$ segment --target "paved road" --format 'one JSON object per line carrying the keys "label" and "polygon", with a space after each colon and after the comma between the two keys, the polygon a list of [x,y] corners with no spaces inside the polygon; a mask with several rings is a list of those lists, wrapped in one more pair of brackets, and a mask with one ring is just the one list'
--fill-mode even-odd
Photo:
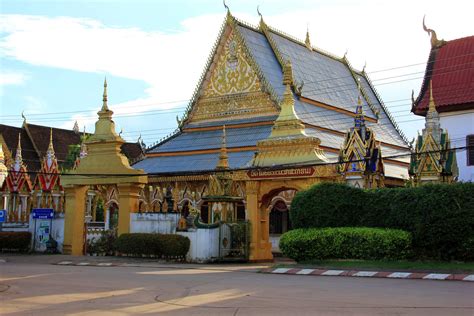
{"label": "paved road", "polygon": [[151,267],[89,267],[52,265],[46,260],[30,260],[26,257],[13,257],[0,264],[0,315],[198,315],[431,315],[474,315],[474,284],[470,282],[459,282],[412,280],[370,279],[259,274],[248,268],[212,266]]}

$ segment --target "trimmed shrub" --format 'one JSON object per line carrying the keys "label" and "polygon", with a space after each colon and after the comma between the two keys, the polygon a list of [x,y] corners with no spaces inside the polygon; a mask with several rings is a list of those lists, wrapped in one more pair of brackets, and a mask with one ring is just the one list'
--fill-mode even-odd
{"label": "trimmed shrub", "polygon": [[132,233],[128,234],[123,234],[119,236],[115,243],[115,248],[119,253],[128,255],[141,257],[144,256],[151,256],[168,259],[172,258],[183,259],[186,255],[190,246],[190,242],[189,238],[179,235],[158,234],[148,233]]}
{"label": "trimmed shrub", "polygon": [[0,232],[0,251],[19,251],[23,252],[29,250],[32,234],[29,232]]}
{"label": "trimmed shrub", "polygon": [[297,261],[329,259],[364,259],[368,260],[389,259],[396,260],[405,259],[410,255],[411,243],[411,234],[401,230],[357,227],[359,228],[347,227],[337,227],[339,228],[305,229],[298,229],[287,232],[280,238],[280,248],[284,255]]}
{"label": "trimmed shrub", "polygon": [[414,188],[387,188],[371,190],[363,190],[346,186],[342,184],[324,184],[313,186],[309,190],[299,192],[293,201],[290,214],[293,227],[298,228],[336,227],[341,226],[393,228],[412,232],[414,253],[418,259],[469,260],[470,239],[474,230],[474,183],[457,183],[448,184],[426,185]]}
{"label": "trimmed shrub", "polygon": [[298,192],[291,203],[291,209],[290,213],[292,226],[296,228],[329,227],[339,227],[358,226],[353,223],[358,222],[359,214],[362,209],[365,202],[363,190],[344,185],[333,183],[323,183],[323,184],[310,187],[308,190]]}

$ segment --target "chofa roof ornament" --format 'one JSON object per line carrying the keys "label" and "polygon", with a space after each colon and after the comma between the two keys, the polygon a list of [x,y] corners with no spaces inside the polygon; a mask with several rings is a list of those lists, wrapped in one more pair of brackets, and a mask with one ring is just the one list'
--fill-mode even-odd
{"label": "chofa roof ornament", "polygon": [[432,48],[438,48],[442,46],[446,43],[446,41],[442,39],[440,40],[438,40],[437,35],[435,31],[426,27],[425,22],[425,20],[426,14],[423,18],[423,29],[430,35],[431,39],[431,44]]}

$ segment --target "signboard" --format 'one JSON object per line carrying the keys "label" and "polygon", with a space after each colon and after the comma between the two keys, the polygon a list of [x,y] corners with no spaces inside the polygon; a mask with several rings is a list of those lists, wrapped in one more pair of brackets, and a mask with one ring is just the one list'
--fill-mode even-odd
{"label": "signboard", "polygon": [[284,169],[278,170],[252,170],[248,171],[248,176],[252,179],[257,179],[278,178],[286,178],[303,177],[307,177],[312,176],[315,170],[313,167],[303,167],[301,168]]}
{"label": "signboard", "polygon": [[0,210],[0,223],[2,223],[6,221],[6,217],[7,215],[6,210]]}
{"label": "signboard", "polygon": [[36,208],[32,210],[33,219],[53,219],[54,214],[54,210],[49,208]]}

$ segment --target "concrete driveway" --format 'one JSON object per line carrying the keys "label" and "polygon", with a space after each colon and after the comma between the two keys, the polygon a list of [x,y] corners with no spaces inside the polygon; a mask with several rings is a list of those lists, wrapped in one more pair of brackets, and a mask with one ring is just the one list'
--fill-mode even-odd
{"label": "concrete driveway", "polygon": [[474,284],[469,282],[452,282],[415,280],[340,278],[263,274],[254,272],[261,266],[237,265],[159,265],[149,261],[147,266],[131,266],[105,267],[89,266],[60,266],[51,264],[65,259],[59,256],[13,256],[0,263],[0,315],[223,315],[474,315]]}

